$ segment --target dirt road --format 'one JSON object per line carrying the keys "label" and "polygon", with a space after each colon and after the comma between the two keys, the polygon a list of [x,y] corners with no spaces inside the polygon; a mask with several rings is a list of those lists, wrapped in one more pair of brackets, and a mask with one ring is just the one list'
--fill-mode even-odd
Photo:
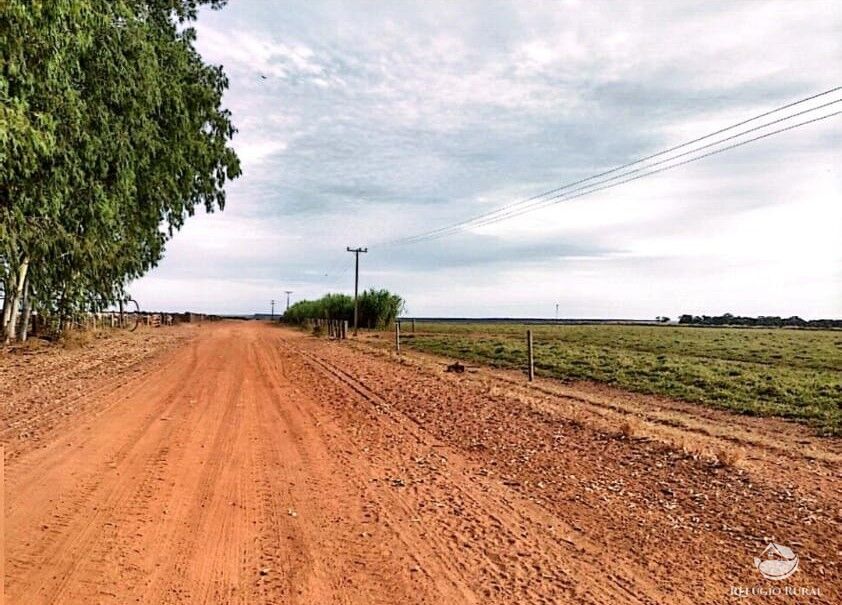
{"label": "dirt road", "polygon": [[[8,603],[674,603],[727,603],[734,588],[770,587],[752,565],[769,540],[791,546],[800,558],[797,574],[778,585],[822,593],[796,601],[833,603],[842,598],[842,496],[839,477],[842,449],[839,440],[821,440],[795,425],[693,410],[691,406],[544,381],[530,388],[513,375],[487,371],[457,376],[443,373],[436,360],[418,355],[399,361],[364,343],[332,343],[268,325],[230,322],[201,328],[188,340],[123,378],[105,377],[83,405],[52,421],[39,440],[15,439],[9,428],[6,470],[6,598]],[[775,597],[758,596],[747,602],[774,602]]]}

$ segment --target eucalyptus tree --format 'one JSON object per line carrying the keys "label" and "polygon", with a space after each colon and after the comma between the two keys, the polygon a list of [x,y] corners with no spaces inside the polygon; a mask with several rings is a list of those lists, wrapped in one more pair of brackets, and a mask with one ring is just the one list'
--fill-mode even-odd
{"label": "eucalyptus tree", "polygon": [[225,207],[224,183],[240,174],[239,161],[229,144],[235,130],[221,100],[228,83],[222,68],[205,64],[195,49],[195,31],[190,25],[203,3],[219,9],[225,2],[192,0],[5,0],[0,6],[0,276],[5,294],[3,328],[7,340],[15,335],[16,315],[27,292],[35,307],[63,318],[76,311],[104,307],[122,298],[127,282],[145,273],[161,259],[167,240],[199,206],[210,212]]}

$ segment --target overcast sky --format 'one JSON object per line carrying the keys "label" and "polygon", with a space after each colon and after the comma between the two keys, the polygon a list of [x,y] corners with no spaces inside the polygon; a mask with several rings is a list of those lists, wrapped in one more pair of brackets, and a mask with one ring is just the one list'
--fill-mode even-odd
{"label": "overcast sky", "polygon": [[553,316],[558,302],[561,316],[648,318],[660,315],[733,313],[842,317],[842,115],[673,170],[503,222],[412,246],[384,247],[377,243],[446,225],[658,151],[786,103],[842,84],[842,3],[837,1],[745,2],[346,2],[237,0],[221,11],[203,11],[197,24],[199,49],[208,62],[223,65],[231,81],[225,100],[239,130],[234,142],[243,164],[243,176],[229,186],[225,212],[194,216],[171,242],[162,264],[129,288],[145,309],[268,313],[270,299],[317,297],[328,291],[353,292],[353,258],[345,246],[369,246],[369,253],[361,257],[361,287],[387,287],[405,296],[410,316]]}

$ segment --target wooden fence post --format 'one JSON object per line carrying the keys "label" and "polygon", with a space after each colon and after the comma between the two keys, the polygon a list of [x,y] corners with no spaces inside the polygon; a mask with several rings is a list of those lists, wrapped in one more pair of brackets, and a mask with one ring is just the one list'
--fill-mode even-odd
{"label": "wooden fence post", "polygon": [[528,359],[528,379],[531,383],[534,379],[534,359],[533,344],[533,340],[532,329],[527,330],[527,337]]}
{"label": "wooden fence post", "polygon": [[415,333],[416,327],[416,320],[413,318],[411,321],[411,329],[413,334]]}
{"label": "wooden fence post", "polygon": [[400,342],[400,322],[396,320],[395,325],[395,339],[396,351],[397,355],[401,355]]}

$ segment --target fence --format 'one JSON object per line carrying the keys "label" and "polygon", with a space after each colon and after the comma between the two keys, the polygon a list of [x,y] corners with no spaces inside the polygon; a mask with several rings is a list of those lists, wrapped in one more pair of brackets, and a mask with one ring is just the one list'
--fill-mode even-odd
{"label": "fence", "polygon": [[315,319],[305,320],[304,325],[309,331],[318,332],[327,332],[328,337],[332,339],[341,340],[347,339],[349,323],[347,320],[331,319],[320,319]]}
{"label": "fence", "polygon": [[[61,330],[127,329],[134,332],[140,326],[152,328],[168,327],[181,323],[199,323],[218,320],[220,317],[189,312],[178,313],[145,312],[131,311],[107,311],[78,314],[62,322]],[[24,319],[19,313],[16,333],[22,336],[24,341],[27,337],[55,338],[60,332],[58,319],[34,312],[29,317],[26,334],[22,334]]]}
{"label": "fence", "polygon": [[[394,349],[397,355],[401,356],[401,348],[402,338],[414,338],[416,331],[416,320],[414,319],[399,319],[394,322]],[[524,361],[525,363],[525,372],[529,382],[535,381],[535,361],[533,331],[532,329],[526,329],[525,334],[526,349]],[[406,321],[410,327],[410,332],[408,336],[402,337],[402,325]],[[448,367],[465,367],[458,363]]]}

